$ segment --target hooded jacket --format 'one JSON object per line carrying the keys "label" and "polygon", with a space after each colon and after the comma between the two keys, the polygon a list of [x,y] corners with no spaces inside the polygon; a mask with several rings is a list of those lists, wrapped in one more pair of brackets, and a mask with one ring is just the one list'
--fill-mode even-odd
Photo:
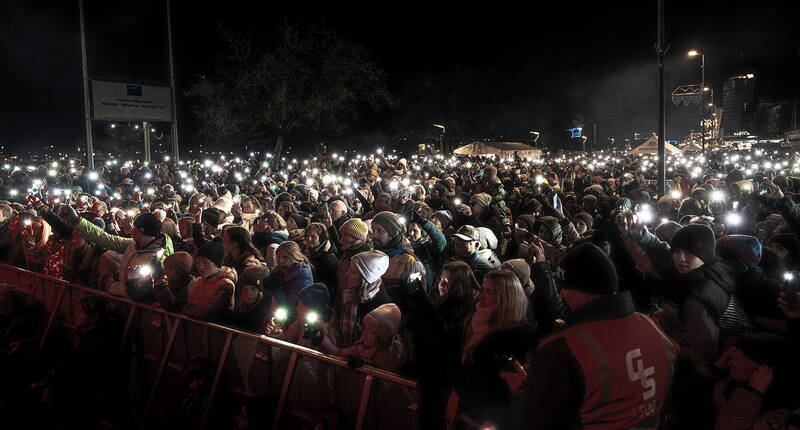
{"label": "hooded jacket", "polygon": [[223,266],[217,274],[207,277],[199,277],[192,280],[188,286],[187,302],[182,312],[189,317],[205,321],[219,321],[226,317],[234,308],[234,295],[237,276],[235,269]]}

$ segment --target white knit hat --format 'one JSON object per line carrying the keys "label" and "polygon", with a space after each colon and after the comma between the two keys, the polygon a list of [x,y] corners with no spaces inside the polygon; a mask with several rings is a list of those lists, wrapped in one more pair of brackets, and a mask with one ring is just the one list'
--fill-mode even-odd
{"label": "white knit hat", "polygon": [[390,260],[387,254],[380,251],[367,251],[354,255],[352,258],[352,264],[355,263],[358,270],[367,283],[371,284],[378,280],[388,269]]}

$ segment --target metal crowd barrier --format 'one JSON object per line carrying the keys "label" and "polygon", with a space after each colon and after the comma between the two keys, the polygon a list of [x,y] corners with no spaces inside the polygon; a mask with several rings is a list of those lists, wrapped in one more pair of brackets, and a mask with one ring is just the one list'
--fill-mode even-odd
{"label": "metal crowd barrier", "polygon": [[[75,346],[78,340],[73,322],[80,300],[87,295],[102,296],[115,303],[125,317],[124,331],[119,343],[120,357],[127,356],[132,368],[128,403],[140,429],[164,428],[170,411],[177,410],[180,391],[179,375],[183,365],[196,356],[204,356],[216,365],[208,400],[203,408],[199,429],[205,428],[214,405],[214,400],[222,385],[244,397],[264,395],[274,396],[278,399],[272,429],[298,428],[312,423],[329,408],[336,408],[347,420],[347,427],[355,429],[412,430],[420,428],[420,394],[417,382],[368,366],[350,368],[344,360],[287,342],[167,312],[155,306],[139,303],[84,286],[72,284],[56,278],[0,263],[0,282],[16,286],[40,300],[49,312],[49,317],[40,339],[39,348],[43,347],[54,332],[66,332],[70,345]],[[98,400],[91,414],[102,408],[103,393],[98,393]]]}

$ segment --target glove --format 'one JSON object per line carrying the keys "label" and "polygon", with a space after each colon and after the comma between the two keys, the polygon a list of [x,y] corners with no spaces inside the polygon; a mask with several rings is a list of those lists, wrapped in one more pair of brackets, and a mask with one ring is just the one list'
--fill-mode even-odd
{"label": "glove", "polygon": [[424,225],[424,224],[426,220],[419,212],[411,210],[409,214],[409,218],[411,223],[415,223],[421,226]]}
{"label": "glove", "polygon": [[74,226],[78,224],[80,220],[80,218],[74,208],[69,205],[63,205],[60,209],[59,215],[62,220],[69,225]]}

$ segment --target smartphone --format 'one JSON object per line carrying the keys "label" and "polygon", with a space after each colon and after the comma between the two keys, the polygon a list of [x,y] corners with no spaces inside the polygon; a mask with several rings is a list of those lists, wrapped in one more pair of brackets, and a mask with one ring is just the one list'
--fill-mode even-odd
{"label": "smartphone", "polygon": [[560,205],[560,202],[557,194],[556,193],[553,197],[552,202],[552,206],[556,209],[558,209]]}
{"label": "smartphone", "polygon": [[800,289],[800,272],[795,271],[785,272],[784,276],[783,291],[786,297],[786,307],[791,310],[796,310],[800,309],[800,303],[795,295]]}

